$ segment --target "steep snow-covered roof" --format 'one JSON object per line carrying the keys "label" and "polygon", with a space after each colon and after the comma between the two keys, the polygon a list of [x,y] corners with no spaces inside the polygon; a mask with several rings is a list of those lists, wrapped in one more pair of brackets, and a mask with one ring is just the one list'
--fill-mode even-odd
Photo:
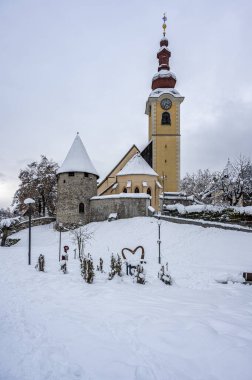
{"label": "steep snow-covered roof", "polygon": [[98,178],[99,176],[89,157],[87,152],[79,135],[80,134],[77,134],[67,155],[63,163],[59,169],[58,168],[57,174],[68,172],[84,172],[96,175]]}
{"label": "steep snow-covered roof", "polygon": [[122,170],[118,172],[117,176],[129,175],[138,174],[155,176],[159,176],[144,159],[138,152],[137,154],[132,157],[123,168]]}

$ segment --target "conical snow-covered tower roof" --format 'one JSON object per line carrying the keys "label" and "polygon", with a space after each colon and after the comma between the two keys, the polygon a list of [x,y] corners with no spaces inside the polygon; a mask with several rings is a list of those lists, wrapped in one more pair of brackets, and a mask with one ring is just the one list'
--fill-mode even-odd
{"label": "conical snow-covered tower roof", "polygon": [[133,175],[138,174],[143,175],[158,176],[158,175],[145,160],[140,154],[141,153],[138,153],[132,157],[122,169],[122,170],[118,172],[117,176],[129,175]]}
{"label": "conical snow-covered tower roof", "polygon": [[63,163],[59,169],[58,168],[57,174],[69,172],[84,172],[96,175],[99,179],[99,176],[88,154],[78,133],[77,134],[67,155]]}

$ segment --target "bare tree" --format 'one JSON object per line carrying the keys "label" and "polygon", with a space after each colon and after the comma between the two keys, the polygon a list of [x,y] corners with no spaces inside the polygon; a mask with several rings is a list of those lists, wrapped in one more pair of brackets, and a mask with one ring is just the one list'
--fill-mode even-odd
{"label": "bare tree", "polygon": [[243,206],[244,198],[251,199],[252,195],[252,165],[250,159],[240,155],[238,159],[232,164],[229,159],[225,168],[219,177],[220,189],[223,193],[224,200],[225,200],[232,206],[240,205]]}
{"label": "bare tree", "polygon": [[181,189],[185,191],[190,195],[196,195],[199,199],[205,203],[223,204],[227,204],[231,206],[250,204],[252,203],[252,165],[250,159],[241,155],[232,163],[229,159],[223,171],[211,173],[208,169],[204,171],[200,170],[195,174],[188,174],[181,180]]}
{"label": "bare tree", "polygon": [[189,195],[195,195],[198,199],[202,200],[206,203],[212,203],[211,193],[213,189],[216,185],[216,179],[218,175],[216,172],[211,173],[209,169],[203,170],[199,169],[197,173],[189,174],[187,173],[185,177],[181,181],[181,190],[186,192],[188,196]]}
{"label": "bare tree", "polygon": [[83,257],[85,253],[85,249],[88,242],[89,241],[92,239],[93,239],[93,233],[89,231],[88,230],[87,226],[83,226],[71,231],[72,239],[76,246],[77,246],[79,255],[79,258]]}

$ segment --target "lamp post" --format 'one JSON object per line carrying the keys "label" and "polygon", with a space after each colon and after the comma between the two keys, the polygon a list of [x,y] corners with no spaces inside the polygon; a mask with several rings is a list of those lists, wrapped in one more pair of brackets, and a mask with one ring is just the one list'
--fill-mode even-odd
{"label": "lamp post", "polygon": [[161,264],[161,222],[160,215],[158,215],[158,242],[157,240],[159,253],[158,258],[158,263]]}
{"label": "lamp post", "polygon": [[61,259],[61,235],[62,231],[63,223],[60,223],[58,224],[59,228],[60,235],[59,240],[59,263]]}
{"label": "lamp post", "polygon": [[28,265],[31,265],[31,212],[32,210],[31,205],[35,203],[35,201],[34,200],[30,198],[26,198],[24,201],[24,204],[28,205],[29,217],[29,235],[28,252]]}

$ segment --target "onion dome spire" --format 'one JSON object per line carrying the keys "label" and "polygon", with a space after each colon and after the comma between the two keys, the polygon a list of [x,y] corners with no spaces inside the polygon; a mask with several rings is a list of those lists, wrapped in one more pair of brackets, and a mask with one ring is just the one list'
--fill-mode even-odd
{"label": "onion dome spire", "polygon": [[166,24],[167,18],[165,13],[164,12],[163,19],[163,26],[162,24],[163,32],[163,36],[161,40],[160,41],[160,48],[157,54],[157,57],[159,61],[158,72],[154,76],[152,80],[152,89],[154,90],[158,88],[174,88],[176,84],[176,77],[174,73],[170,71],[169,60],[171,56],[171,53],[168,47],[169,42],[166,36],[166,30],[167,26]]}

